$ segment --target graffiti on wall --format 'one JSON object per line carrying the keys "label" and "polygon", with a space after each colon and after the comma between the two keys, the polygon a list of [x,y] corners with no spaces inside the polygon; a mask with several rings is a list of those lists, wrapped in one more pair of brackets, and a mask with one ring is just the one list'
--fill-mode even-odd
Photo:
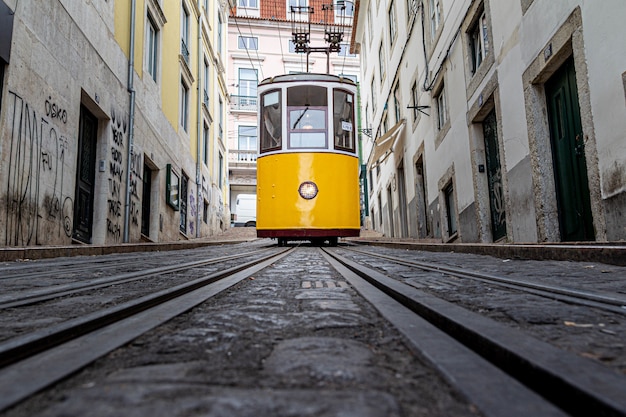
{"label": "graffiti on wall", "polygon": [[121,238],[122,226],[122,188],[124,172],[124,143],[128,128],[126,119],[112,110],[111,128],[112,130],[112,143],[110,149],[110,155],[108,176],[109,190],[107,201],[108,208],[107,217],[107,236],[114,241],[119,242]]}
{"label": "graffiti on wall", "polygon": [[[128,124],[125,113],[113,110],[111,112],[112,143],[110,148],[108,177],[109,189],[107,200],[108,207],[107,224],[107,231],[108,237],[116,242],[120,241],[123,228],[123,200],[122,193],[125,192],[125,160],[128,138]],[[142,182],[143,168],[143,152],[132,152],[130,156],[130,200],[129,204],[130,226],[139,227],[140,221],[141,195],[139,186]]]}
{"label": "graffiti on wall", "polygon": [[131,155],[130,174],[130,194],[131,198],[130,205],[130,221],[132,226],[139,226],[141,199],[139,192],[139,185],[143,180],[143,152],[137,152],[136,145]]}
{"label": "graffiti on wall", "polygon": [[[9,91],[9,108],[7,112],[7,123],[10,139],[7,160],[6,204],[5,215],[6,224],[5,233],[5,244],[18,246],[49,243],[50,238],[70,237],[72,232],[73,212],[73,198],[67,193],[74,191],[64,189],[66,159],[70,151],[69,141],[57,124],[59,122],[65,125],[68,117],[67,112],[52,102],[51,96],[44,103],[45,112],[38,114],[37,107],[27,101],[14,91]],[[41,241],[40,237],[46,237],[46,241]]]}

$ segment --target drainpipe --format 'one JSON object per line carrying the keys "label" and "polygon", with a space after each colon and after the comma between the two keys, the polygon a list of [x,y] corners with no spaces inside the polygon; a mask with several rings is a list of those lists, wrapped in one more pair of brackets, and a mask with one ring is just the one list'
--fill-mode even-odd
{"label": "drainpipe", "polygon": [[127,89],[130,95],[129,122],[129,140],[127,158],[126,181],[126,194],[124,216],[124,229],[123,242],[128,244],[129,240],[130,206],[131,190],[130,184],[131,178],[131,159],[133,155],[134,127],[135,93],[134,86],[134,57],[135,51],[134,47],[135,39],[135,26],[136,0],[131,0],[130,38],[128,76]]}
{"label": "drainpipe", "polygon": [[[196,238],[200,237],[200,227],[201,223],[200,218],[201,199],[202,195],[201,190],[201,166],[202,162],[201,157],[202,133],[202,106],[203,98],[201,85],[202,75],[202,22],[202,13],[199,13],[198,18],[198,51],[197,58],[198,62],[197,66],[198,68],[197,72],[198,76],[197,87],[197,147],[196,180],[196,189],[197,193],[196,200]],[[201,10],[201,0],[197,1],[198,10]]]}

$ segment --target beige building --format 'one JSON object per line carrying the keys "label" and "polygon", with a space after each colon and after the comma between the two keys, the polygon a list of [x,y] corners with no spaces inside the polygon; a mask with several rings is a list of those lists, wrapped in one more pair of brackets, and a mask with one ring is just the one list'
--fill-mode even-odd
{"label": "beige building", "polygon": [[145,241],[172,241],[199,238],[217,233],[228,226],[226,162],[226,114],[227,92],[225,80],[226,20],[228,11],[226,3],[204,0],[142,0],[89,2],[69,0],[54,0],[43,2],[0,0],[0,83],[1,87],[0,106],[0,225],[2,246],[15,246],[81,243],[106,244]]}
{"label": "beige building", "polygon": [[626,3],[620,0],[606,0],[601,3],[578,0],[357,0],[352,47],[361,53],[362,102],[365,122],[373,134],[367,151],[370,212],[370,224],[387,236],[404,236],[466,242],[625,241],[626,235],[626,54],[622,54],[625,35]]}

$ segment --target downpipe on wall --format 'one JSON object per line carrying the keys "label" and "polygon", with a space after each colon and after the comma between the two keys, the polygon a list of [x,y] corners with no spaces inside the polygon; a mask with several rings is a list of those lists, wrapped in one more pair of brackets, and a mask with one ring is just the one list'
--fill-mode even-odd
{"label": "downpipe on wall", "polygon": [[[201,58],[202,56],[202,13],[199,13],[198,18],[198,40],[197,69],[198,73],[197,90],[197,135],[196,188],[196,238],[200,237],[200,215],[201,199],[202,195],[201,190],[201,163],[202,127],[202,96],[201,79],[202,69],[201,65],[203,61]],[[201,0],[197,1],[198,10],[201,10]]]}
{"label": "downpipe on wall", "polygon": [[134,46],[135,40],[135,26],[136,4],[136,0],[131,0],[130,38],[128,74],[127,90],[130,94],[129,117],[129,140],[127,158],[126,183],[126,194],[124,216],[124,225],[123,242],[128,244],[129,240],[130,209],[131,187],[130,189],[131,173],[131,161],[133,153],[134,141],[134,119],[135,101],[134,78],[134,60],[135,50]]}

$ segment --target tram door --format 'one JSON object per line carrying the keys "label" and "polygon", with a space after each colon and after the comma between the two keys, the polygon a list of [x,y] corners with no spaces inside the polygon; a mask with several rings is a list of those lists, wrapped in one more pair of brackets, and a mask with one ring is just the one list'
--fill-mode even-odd
{"label": "tram door", "polygon": [[557,72],[545,84],[553,159],[560,232],[562,241],[572,241],[595,240],[591,209],[584,143],[584,136],[582,130],[576,83],[576,76],[573,58],[569,58]]}
{"label": "tram door", "polygon": [[487,116],[483,122],[483,128],[485,147],[488,183],[490,203],[492,236],[494,242],[506,236],[507,232],[506,227],[506,215],[503,189],[502,176],[497,133],[497,123],[496,114],[493,109]]}
{"label": "tram door", "polygon": [[74,226],[73,237],[78,240],[85,243],[91,243],[93,219],[94,183],[96,159],[97,133],[97,118],[81,105],[79,122],[78,153],[73,225]]}

